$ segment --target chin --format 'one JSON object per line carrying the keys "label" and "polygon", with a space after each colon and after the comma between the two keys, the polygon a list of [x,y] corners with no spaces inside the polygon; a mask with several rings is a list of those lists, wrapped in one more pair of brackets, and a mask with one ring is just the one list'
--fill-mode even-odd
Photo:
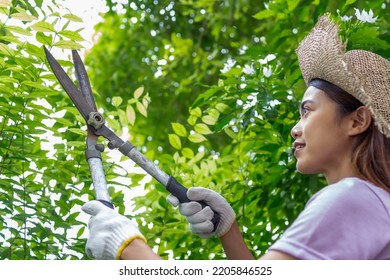
{"label": "chin", "polygon": [[312,166],[308,166],[304,164],[299,164],[299,162],[297,162],[296,167],[297,171],[302,174],[306,174],[308,175],[313,174],[317,174],[320,172],[317,170],[312,168]]}

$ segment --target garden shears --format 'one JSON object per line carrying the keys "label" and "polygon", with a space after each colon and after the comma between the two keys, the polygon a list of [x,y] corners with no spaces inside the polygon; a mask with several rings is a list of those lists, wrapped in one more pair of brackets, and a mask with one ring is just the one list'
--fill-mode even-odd
{"label": "garden shears", "polygon": [[[102,161],[101,154],[104,150],[104,145],[98,143],[98,137],[102,136],[109,141],[107,145],[110,149],[117,149],[124,155],[128,157],[165,187],[167,191],[176,196],[181,203],[190,201],[187,196],[187,189],[172,176],[168,175],[156,166],[153,162],[148,159],[129,142],[121,139],[109,128],[105,124],[104,116],[98,112],[87,73],[84,65],[77,51],[72,49],[72,56],[79,88],[77,88],[71,79],[46,47],[43,48],[47,59],[52,70],[61,85],[85,120],[87,125],[87,135],[85,155],[88,163],[95,194],[95,199],[100,201],[108,207],[113,208],[107,187]],[[220,218],[219,214],[214,211],[213,223],[215,230]],[[200,202],[204,208],[208,205],[204,202]]]}

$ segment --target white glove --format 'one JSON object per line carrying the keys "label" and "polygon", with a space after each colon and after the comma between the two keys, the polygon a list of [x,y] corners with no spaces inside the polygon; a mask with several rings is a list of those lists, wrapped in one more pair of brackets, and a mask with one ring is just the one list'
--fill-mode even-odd
{"label": "white glove", "polygon": [[[221,237],[229,231],[235,219],[235,215],[234,211],[227,201],[219,194],[212,190],[200,187],[188,188],[187,195],[191,202],[182,203],[174,196],[172,194],[168,195],[167,200],[173,206],[179,206],[179,212],[184,216],[185,216],[190,225],[190,230],[201,237],[206,238],[213,236]],[[221,216],[215,232],[213,223],[211,221],[214,215],[213,210]],[[202,205],[196,201],[202,201],[209,205],[202,209]]]}
{"label": "white glove", "polygon": [[140,232],[137,226],[132,223],[129,219],[119,214],[111,208],[109,208],[100,202],[95,200],[86,203],[81,209],[86,213],[92,215],[92,216],[88,224],[90,235],[87,241],[86,248],[86,252],[89,257],[97,259],[119,259],[124,248],[131,243],[134,239],[139,238],[146,242],[145,237]]}

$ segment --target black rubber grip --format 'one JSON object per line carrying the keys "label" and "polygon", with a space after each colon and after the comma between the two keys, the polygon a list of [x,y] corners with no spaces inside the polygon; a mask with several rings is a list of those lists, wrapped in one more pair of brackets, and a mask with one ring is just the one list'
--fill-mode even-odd
{"label": "black rubber grip", "polygon": [[[187,197],[187,192],[188,190],[174,178],[175,177],[170,176],[166,188],[171,194],[178,198],[178,200],[182,203],[188,202],[192,201]],[[213,219],[210,221],[213,223],[214,227],[213,231],[215,231],[218,225],[221,216],[208,205],[203,201],[198,201],[202,206],[202,208],[208,206],[213,210],[214,214]]]}

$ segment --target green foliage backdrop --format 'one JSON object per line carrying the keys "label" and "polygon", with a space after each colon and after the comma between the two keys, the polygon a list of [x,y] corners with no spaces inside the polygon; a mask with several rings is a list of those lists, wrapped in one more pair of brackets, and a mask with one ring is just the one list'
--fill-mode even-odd
{"label": "green foliage backdrop", "polygon": [[[294,52],[298,43],[314,25],[319,15],[330,11],[334,17],[354,16],[356,10],[371,9],[378,18],[377,22],[348,26],[348,47],[374,50],[389,59],[389,1],[356,1],[285,0],[263,1],[246,0],[114,1],[106,0],[109,10],[104,16],[104,21],[96,26],[97,42],[86,54],[85,60],[99,107],[106,113],[109,126],[119,133],[128,129],[130,134],[129,140],[168,173],[173,175],[186,186],[204,186],[220,192],[233,206],[246,241],[255,256],[259,257],[295,218],[311,195],[325,184],[323,177],[296,174],[289,131],[298,119],[297,105],[305,89]],[[93,196],[88,168],[84,158],[85,123],[48,68],[42,48],[43,44],[56,51],[82,48],[84,41],[74,23],[82,24],[82,19],[68,11],[61,10],[55,1],[0,0],[0,125],[0,259],[85,259],[86,218],[80,214],[80,206]],[[217,239],[203,240],[189,233],[186,221],[166,201],[165,189],[153,180],[145,184],[146,194],[129,201],[125,199],[126,188],[138,186],[145,175],[141,173],[122,174],[117,164],[106,156],[105,168],[112,198],[118,211],[136,219],[149,244],[164,258],[179,259],[220,259],[225,257]],[[72,74],[70,56],[60,62]],[[130,185],[120,183],[122,176],[131,179]],[[133,202],[135,212],[127,212]],[[61,140],[53,144],[48,140],[53,138]]]}

